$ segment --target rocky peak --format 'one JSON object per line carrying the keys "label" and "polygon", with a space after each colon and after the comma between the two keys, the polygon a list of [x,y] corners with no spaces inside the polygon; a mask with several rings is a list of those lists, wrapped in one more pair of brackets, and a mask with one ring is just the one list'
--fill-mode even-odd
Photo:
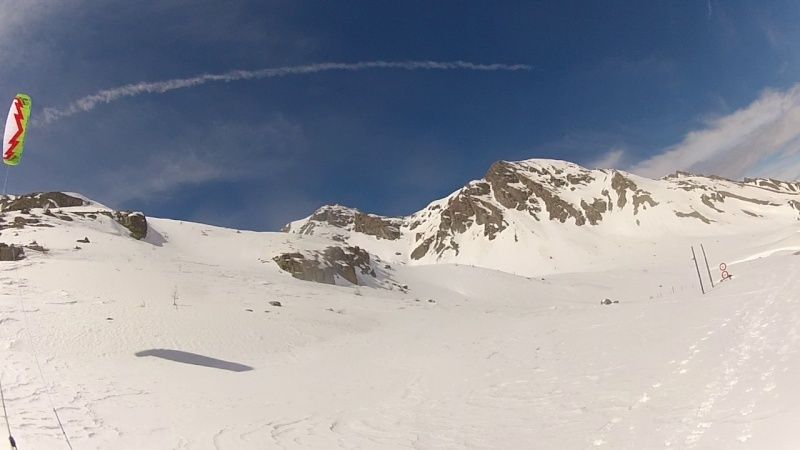
{"label": "rocky peak", "polygon": [[[635,236],[639,233],[702,233],[693,227],[714,227],[768,220],[797,220],[800,216],[800,182],[785,182],[769,179],[749,179],[744,182],[680,172],[655,180],[616,170],[588,169],[572,163],[554,160],[531,159],[522,161],[498,161],[491,166],[482,179],[473,181],[445,198],[433,202],[419,212],[404,218],[390,218],[368,214],[338,205],[323,207],[307,218],[289,224],[284,230],[292,233],[313,234],[365,246],[368,250],[385,258],[424,263],[449,262],[482,263],[486,254],[493,254],[496,261],[504,260],[505,253],[524,252],[525,245],[537,248],[558,248],[568,242],[586,242],[601,236]],[[374,240],[364,240],[363,235],[393,241],[392,245],[373,245]],[[546,257],[549,262],[555,256],[542,249],[535,258]],[[518,257],[527,261],[533,257],[526,253]],[[516,246],[523,239],[528,244]]]}
{"label": "rocky peak", "polygon": [[[372,236],[378,239],[396,240],[402,236],[400,231],[404,220],[376,215],[363,213],[356,209],[337,205],[325,205],[317,210],[308,218],[288,224],[281,231],[302,234],[317,234],[320,228],[330,230],[332,229],[345,232],[354,232]],[[347,238],[341,233],[333,232],[332,235],[338,236],[340,241]]]}

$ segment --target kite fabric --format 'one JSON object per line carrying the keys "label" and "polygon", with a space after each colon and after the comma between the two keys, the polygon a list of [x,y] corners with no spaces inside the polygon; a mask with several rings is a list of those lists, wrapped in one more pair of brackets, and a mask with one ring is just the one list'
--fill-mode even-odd
{"label": "kite fabric", "polygon": [[13,100],[6,123],[3,141],[3,162],[8,165],[14,166],[19,164],[24,150],[25,141],[31,109],[31,98],[25,94],[17,94]]}

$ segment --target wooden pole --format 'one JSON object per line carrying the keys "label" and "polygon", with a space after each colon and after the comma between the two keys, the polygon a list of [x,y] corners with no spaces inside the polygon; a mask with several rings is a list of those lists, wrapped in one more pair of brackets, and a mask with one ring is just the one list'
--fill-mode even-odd
{"label": "wooden pole", "polygon": [[706,253],[704,250],[703,244],[701,244],[701,248],[704,258],[708,273],[710,281],[712,288],[714,287],[714,284],[712,276],[710,270],[708,262],[706,255]]}
{"label": "wooden pole", "polygon": [[699,269],[699,266],[697,261],[695,252],[693,246],[690,248],[692,249],[693,259],[694,260],[698,276],[699,282],[700,280],[701,291],[704,296],[705,293],[704,288],[702,280]]}

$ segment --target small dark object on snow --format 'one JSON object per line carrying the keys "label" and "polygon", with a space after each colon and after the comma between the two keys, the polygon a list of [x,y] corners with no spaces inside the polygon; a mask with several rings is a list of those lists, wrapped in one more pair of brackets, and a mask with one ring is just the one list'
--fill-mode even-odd
{"label": "small dark object on snow", "polygon": [[75,248],[73,249],[78,250],[79,250],[83,248],[79,246],[75,246]]}
{"label": "small dark object on snow", "polygon": [[253,309],[246,309],[247,312],[253,312]]}
{"label": "small dark object on snow", "polygon": [[85,239],[80,239],[75,242],[84,243],[90,243],[90,241],[88,237],[83,238]]}
{"label": "small dark object on snow", "polygon": [[279,301],[269,301],[269,304],[276,307],[282,307],[282,303]]}
{"label": "small dark object on snow", "polygon": [[111,317],[107,317],[106,320],[108,321],[112,321],[115,320]]}
{"label": "small dark object on snow", "polygon": [[387,264],[383,267],[386,269],[391,269],[391,266],[388,264]]}
{"label": "small dark object on snow", "polygon": [[37,251],[44,253],[48,252],[48,249],[40,245],[34,240],[29,244],[25,247],[32,250]]}
{"label": "small dark object on snow", "polygon": [[435,300],[433,299],[428,299],[428,302],[431,303],[435,303]]}

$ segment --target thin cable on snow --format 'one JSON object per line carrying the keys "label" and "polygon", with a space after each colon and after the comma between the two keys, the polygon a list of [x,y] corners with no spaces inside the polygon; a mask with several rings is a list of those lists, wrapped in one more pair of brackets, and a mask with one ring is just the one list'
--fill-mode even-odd
{"label": "thin cable on snow", "polygon": [[52,400],[51,390],[50,385],[45,378],[39,359],[35,342],[32,338],[30,331],[30,324],[24,302],[23,295],[19,295],[20,307],[21,307],[25,323],[25,333],[27,338],[30,342],[33,355],[42,382],[44,386],[46,395],[50,406],[54,414],[59,427],[70,450],[73,450],[71,443]]}

